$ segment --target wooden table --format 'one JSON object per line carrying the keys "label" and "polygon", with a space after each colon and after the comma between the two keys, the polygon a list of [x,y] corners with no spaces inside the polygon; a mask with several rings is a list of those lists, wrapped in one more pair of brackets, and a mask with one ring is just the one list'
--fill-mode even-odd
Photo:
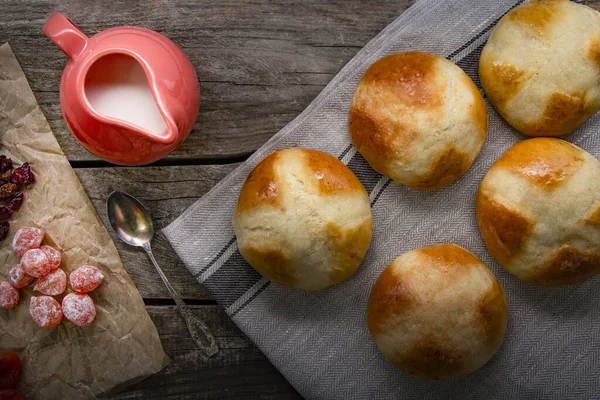
{"label": "wooden table", "polygon": [[[368,41],[412,4],[414,0],[290,0],[146,1],[4,0],[0,11],[0,44],[8,41],[25,72],[34,93],[59,142],[106,225],[105,201],[110,191],[119,190],[130,193],[143,201],[152,213],[158,229],[168,224],[305,108],[333,77]],[[135,25],[153,29],[169,37],[184,50],[196,68],[202,91],[201,109],[195,128],[184,144],[166,158],[150,166],[131,168],[116,167],[89,154],[70,134],[61,115],[59,100],[59,82],[67,58],[41,33],[41,27],[53,10],[62,12],[89,36],[112,26]],[[116,398],[224,399],[231,398],[291,399],[300,397],[264,356],[236,327],[201,285],[191,277],[163,236],[158,235],[153,244],[156,256],[173,285],[214,331],[220,351],[213,359],[205,359],[189,337],[185,325],[156,272],[142,252],[124,245],[113,236],[126,269],[136,284],[156,325],[166,352],[172,361],[163,371],[120,394]],[[595,0],[593,6],[600,9],[600,0]]]}

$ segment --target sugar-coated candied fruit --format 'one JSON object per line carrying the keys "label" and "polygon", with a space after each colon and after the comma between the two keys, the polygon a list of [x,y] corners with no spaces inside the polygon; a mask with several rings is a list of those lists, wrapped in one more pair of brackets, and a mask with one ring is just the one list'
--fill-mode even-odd
{"label": "sugar-coated candied fruit", "polygon": [[[18,354],[13,352],[0,352],[0,389],[12,389],[16,388],[20,377],[21,360]],[[1,390],[0,392],[0,399],[4,400],[4,397],[1,396]]]}
{"label": "sugar-coated candied fruit", "polygon": [[40,249],[31,249],[26,252],[21,259],[21,265],[22,267],[28,275],[38,278],[40,278],[50,273],[54,269],[48,257],[45,252]]}
{"label": "sugar-coated candied fruit", "polygon": [[8,281],[13,287],[18,288],[22,288],[28,286],[34,279],[34,277],[27,274],[21,266],[20,264],[16,264],[9,269],[8,274]]}
{"label": "sugar-coated candied fruit", "polygon": [[31,297],[29,310],[32,318],[37,325],[42,328],[48,329],[56,327],[61,321],[63,316],[63,312],[60,304],[53,297],[47,296],[41,296],[37,297]]}
{"label": "sugar-coated candied fruit", "polygon": [[27,251],[32,249],[36,249],[40,247],[44,236],[44,231],[40,229],[31,227],[21,228],[15,233],[12,244],[13,251],[18,255],[22,257]]}
{"label": "sugar-coated candied fruit", "polygon": [[57,268],[60,266],[62,257],[61,256],[61,252],[58,250],[46,245],[44,245],[39,248],[46,254],[47,258],[48,257],[50,264],[53,268]]}
{"label": "sugar-coated candied fruit", "polygon": [[89,265],[84,265],[79,267],[70,274],[69,277],[70,284],[74,291],[82,293],[86,293],[91,291],[97,288],[101,283],[104,277],[100,270],[97,267]]}
{"label": "sugar-coated candied fruit", "polygon": [[11,309],[17,306],[19,299],[19,294],[17,290],[8,282],[2,281],[4,282],[0,282],[0,308],[7,309]]}
{"label": "sugar-coated candied fruit", "polygon": [[96,309],[93,301],[89,295],[81,293],[70,293],[65,296],[62,302],[63,313],[66,319],[78,326],[85,326],[92,323],[96,315]]}
{"label": "sugar-coated candied fruit", "polygon": [[65,273],[62,269],[57,269],[44,276],[39,278],[34,287],[34,290],[40,292],[45,295],[52,296],[56,296],[61,294],[65,292],[67,284],[67,277]]}

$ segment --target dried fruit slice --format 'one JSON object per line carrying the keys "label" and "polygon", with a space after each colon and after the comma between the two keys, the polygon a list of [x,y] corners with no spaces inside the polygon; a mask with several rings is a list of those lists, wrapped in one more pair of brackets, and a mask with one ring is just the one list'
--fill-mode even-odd
{"label": "dried fruit slice", "polygon": [[22,203],[24,199],[24,194],[22,193],[17,193],[12,197],[5,202],[5,207],[12,213],[16,212],[21,206]]}
{"label": "dried fruit slice", "polygon": [[97,267],[88,265],[83,265],[75,270],[69,275],[69,279],[71,287],[77,292],[86,293],[95,289],[99,286],[102,281],[104,277],[103,275]]}
{"label": "dried fruit slice", "polygon": [[39,248],[43,239],[44,235],[44,231],[40,229],[36,228],[28,227],[30,228],[22,228],[17,231],[13,239],[12,246],[13,250],[17,255],[22,256],[29,250]]}
{"label": "dried fruit slice", "polygon": [[53,298],[49,296],[41,296],[37,297],[32,297],[30,301],[30,306],[29,310],[33,320],[39,327],[47,329],[53,328],[61,322],[63,315],[61,305]]}
{"label": "dried fruit slice", "polygon": [[55,269],[59,267],[61,263],[61,255],[60,251],[49,246],[45,245],[44,245],[39,248],[47,255],[47,256],[51,265],[53,269]]}
{"label": "dried fruit slice", "polygon": [[28,275],[40,278],[50,273],[54,269],[47,255],[40,249],[31,249],[26,252],[21,259],[21,265],[22,267]]}
{"label": "dried fruit slice", "polygon": [[13,287],[17,288],[21,288],[25,287],[31,283],[35,279],[26,273],[20,264],[16,264],[9,269],[8,274],[8,281]]}
{"label": "dried fruit slice", "polygon": [[87,294],[77,293],[70,293],[63,298],[62,305],[65,318],[66,318],[77,326],[85,326],[92,323],[96,315],[96,309],[93,300]]}
{"label": "dried fruit slice", "polygon": [[13,389],[17,386],[20,375],[21,360],[18,354],[13,352],[0,352],[0,389]]}
{"label": "dried fruit slice", "polygon": [[12,389],[7,389],[3,390],[0,390],[0,400],[26,400],[25,396],[20,392],[18,390]]}
{"label": "dried fruit slice", "polygon": [[19,299],[19,295],[17,290],[8,282],[0,282],[0,308],[11,309],[17,306]]}
{"label": "dried fruit slice", "polygon": [[39,278],[34,287],[34,290],[38,291],[45,295],[56,296],[63,293],[66,289],[67,276],[64,271],[60,269],[57,269],[45,276]]}
{"label": "dried fruit slice", "polygon": [[30,167],[30,164],[26,162],[21,166],[14,170],[11,178],[11,182],[15,184],[23,186],[31,184],[35,182],[35,176]]}
{"label": "dried fruit slice", "polygon": [[8,158],[4,155],[0,155],[0,173],[3,173],[7,171],[12,169],[13,167],[12,159]]}

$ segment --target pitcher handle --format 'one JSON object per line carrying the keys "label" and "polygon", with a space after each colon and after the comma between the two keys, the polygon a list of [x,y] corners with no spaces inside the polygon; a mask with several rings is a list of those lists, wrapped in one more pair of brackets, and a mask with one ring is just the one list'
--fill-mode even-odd
{"label": "pitcher handle", "polygon": [[81,54],[87,45],[88,37],[82,32],[68,19],[63,15],[59,13],[54,13],[44,25],[42,29],[45,35],[55,44],[72,60],[76,59],[79,54]]}

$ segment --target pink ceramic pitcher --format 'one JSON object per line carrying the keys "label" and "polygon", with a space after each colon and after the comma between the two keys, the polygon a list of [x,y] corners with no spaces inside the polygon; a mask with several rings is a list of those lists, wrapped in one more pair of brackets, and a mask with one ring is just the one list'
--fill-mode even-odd
{"label": "pink ceramic pitcher", "polygon": [[70,58],[62,75],[60,90],[60,101],[63,114],[69,128],[86,149],[95,155],[110,162],[123,165],[138,165],[150,163],[164,157],[183,142],[192,129],[199,111],[200,89],[193,66],[180,48],[167,38],[151,30],[134,27],[111,28],[88,38],[63,15],[54,13],[43,27],[43,32]]}

